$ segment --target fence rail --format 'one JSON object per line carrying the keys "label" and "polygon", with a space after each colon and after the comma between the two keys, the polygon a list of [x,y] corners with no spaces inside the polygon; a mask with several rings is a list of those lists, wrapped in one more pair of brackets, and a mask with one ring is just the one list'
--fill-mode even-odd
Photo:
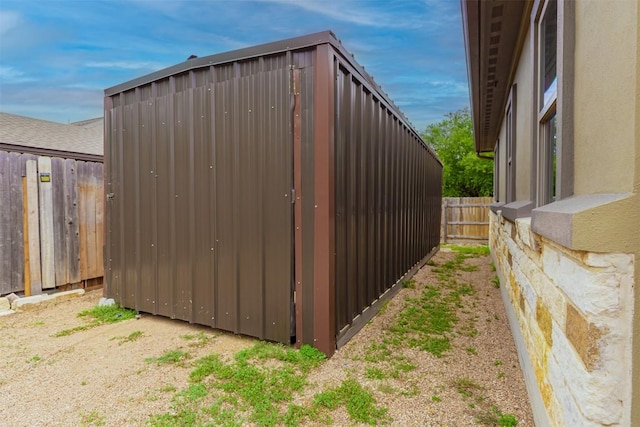
{"label": "fence rail", "polygon": [[442,229],[441,234],[442,242],[468,241],[487,242],[489,235],[489,206],[492,202],[492,197],[481,197],[475,198],[467,197],[453,198],[450,197],[442,199]]}
{"label": "fence rail", "polygon": [[86,286],[99,285],[103,274],[103,192],[102,163],[0,151],[0,295],[12,293],[38,294],[43,290],[81,283]]}

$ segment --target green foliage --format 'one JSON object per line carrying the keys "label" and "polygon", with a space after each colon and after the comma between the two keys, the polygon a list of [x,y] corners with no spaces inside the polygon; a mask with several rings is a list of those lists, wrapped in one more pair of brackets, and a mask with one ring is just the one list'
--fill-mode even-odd
{"label": "green foliage", "polygon": [[513,427],[517,425],[518,421],[514,414],[505,414],[500,411],[494,404],[489,410],[486,410],[478,415],[476,421],[481,424],[494,426],[497,425],[503,427]]}
{"label": "green foliage", "polygon": [[85,310],[78,313],[77,317],[90,317],[102,323],[115,323],[120,321],[134,318],[136,314],[134,310],[123,308],[118,305],[111,305],[109,306],[96,306],[91,309]]}
{"label": "green foliage", "polygon": [[375,407],[375,400],[371,393],[363,388],[355,379],[351,379],[344,380],[340,386],[316,394],[314,404],[332,410],[336,409],[339,405],[344,405],[352,421],[372,425],[384,424],[387,420],[387,407]]}
{"label": "green foliage", "polygon": [[171,350],[167,351],[157,358],[149,358],[145,359],[145,362],[150,363],[156,362],[158,365],[169,364],[176,364],[180,362],[184,359],[188,359],[190,357],[189,353],[182,350]]}
{"label": "green foliage", "polygon": [[134,318],[136,314],[134,310],[123,308],[118,305],[113,305],[109,306],[96,306],[91,309],[85,310],[78,313],[77,317],[91,318],[90,323],[57,332],[54,336],[57,337],[67,336],[74,333],[90,329],[104,324],[113,323]]}
{"label": "green foliage", "polygon": [[[286,425],[297,425],[308,419],[318,421],[321,415],[316,405],[299,405],[291,403],[307,384],[307,377],[310,370],[318,366],[326,359],[326,355],[313,347],[305,344],[298,350],[283,345],[259,342],[251,347],[237,352],[231,360],[225,360],[217,354],[208,355],[197,360],[189,376],[190,385],[185,389],[174,394],[173,409],[170,413],[159,414],[149,419],[148,424],[154,426],[173,426],[206,425],[239,426],[249,424],[263,426]],[[191,340],[199,338],[190,336],[183,338]],[[182,359],[178,353],[174,361]],[[154,360],[161,360],[164,356]]]}
{"label": "green foliage", "polygon": [[448,113],[442,121],[428,126],[423,136],[428,145],[434,149],[443,163],[443,197],[480,197],[492,195],[493,187],[493,162],[477,157],[474,144],[472,120],[468,109],[462,109],[455,112]]}
{"label": "green foliage", "polygon": [[111,338],[110,341],[114,340],[118,340],[118,345],[121,345],[127,342],[131,342],[136,341],[143,336],[143,332],[141,331],[133,331],[127,336],[116,336]]}

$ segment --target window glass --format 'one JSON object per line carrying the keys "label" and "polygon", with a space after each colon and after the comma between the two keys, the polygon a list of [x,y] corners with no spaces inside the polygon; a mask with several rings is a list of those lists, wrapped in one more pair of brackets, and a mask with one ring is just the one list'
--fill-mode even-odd
{"label": "window glass", "polygon": [[557,157],[557,131],[556,114],[554,113],[547,122],[544,123],[546,152],[547,157],[546,161],[547,169],[547,186],[548,202],[556,201],[556,179]]}
{"label": "window glass", "polygon": [[556,98],[557,88],[557,74],[556,70],[557,56],[557,0],[550,0],[547,6],[541,25],[541,43],[542,53],[540,62],[541,68],[540,77],[541,75],[542,103],[541,108]]}

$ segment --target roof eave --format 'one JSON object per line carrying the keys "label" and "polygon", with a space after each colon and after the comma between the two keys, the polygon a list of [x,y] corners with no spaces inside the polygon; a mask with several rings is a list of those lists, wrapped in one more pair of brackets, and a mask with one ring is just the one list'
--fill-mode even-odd
{"label": "roof eave", "polygon": [[504,109],[517,63],[518,56],[524,42],[525,28],[528,22],[528,13],[531,9],[531,2],[527,0],[461,0],[464,39],[470,94],[470,100],[474,131],[476,153],[493,151],[497,139],[504,114]]}

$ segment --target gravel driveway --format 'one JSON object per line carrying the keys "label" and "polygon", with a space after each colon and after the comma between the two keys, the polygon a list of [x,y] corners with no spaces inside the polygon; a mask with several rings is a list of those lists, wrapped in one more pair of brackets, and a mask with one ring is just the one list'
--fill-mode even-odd
{"label": "gravel driveway", "polygon": [[[513,342],[488,254],[464,254],[444,247],[368,325],[330,359],[304,373],[305,383],[282,408],[291,403],[305,409],[296,423],[303,425],[358,425],[347,406],[327,407],[317,404],[319,392],[336,389],[349,378],[373,398],[373,405],[384,413],[369,423],[403,426],[447,426],[504,425],[533,426],[532,415]],[[144,314],[141,318],[106,324],[68,334],[60,333],[88,323],[76,313],[96,306],[102,291],[92,291],[83,296],[35,311],[17,313],[0,318],[0,361],[0,426],[179,425],[187,423],[178,417],[177,403],[193,385],[191,374],[199,359],[216,353],[224,363],[232,363],[234,354],[254,346],[256,340],[182,322]],[[228,422],[199,410],[196,405],[193,425],[257,425],[250,409],[230,393],[224,398],[232,416]],[[203,407],[223,391],[210,377],[200,388],[203,394],[196,402]],[[310,409],[321,408],[321,417]]]}

